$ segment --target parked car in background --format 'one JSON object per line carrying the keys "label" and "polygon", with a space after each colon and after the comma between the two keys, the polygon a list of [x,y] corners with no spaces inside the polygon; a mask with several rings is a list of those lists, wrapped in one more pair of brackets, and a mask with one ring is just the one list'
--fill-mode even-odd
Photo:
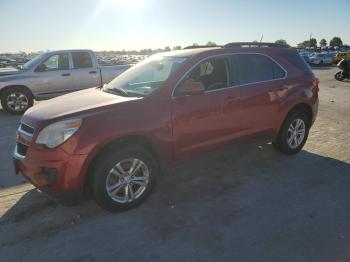
{"label": "parked car in background", "polygon": [[309,61],[310,59],[308,54],[306,53],[300,53],[300,55],[305,61],[305,62],[309,63]]}
{"label": "parked car in background", "polygon": [[335,57],[335,61],[333,62],[337,63],[343,59],[347,59],[346,60],[350,59],[350,52],[338,52]]}
{"label": "parked car in background", "polygon": [[275,148],[286,154],[296,154],[303,148],[318,110],[318,82],[311,70],[295,49],[267,43],[252,43],[251,47],[242,47],[241,43],[231,43],[222,47],[204,48],[197,47],[154,55],[128,70],[103,87],[84,90],[43,102],[27,110],[21,120],[14,152],[15,173],[21,173],[38,188],[54,196],[76,202],[87,191],[91,193],[99,205],[108,210],[113,211],[135,207],[147,198],[160,176],[169,164],[194,154],[209,150],[236,140],[261,137],[267,141],[272,141]]}
{"label": "parked car in background", "polygon": [[309,57],[309,63],[313,65],[320,65],[318,66],[325,65],[329,65],[333,63],[333,59],[332,56],[325,53],[315,53]]}
{"label": "parked car in background", "polygon": [[33,100],[39,100],[48,99],[53,97],[91,87],[97,87],[109,82],[130,67],[129,65],[100,66],[97,61],[95,54],[90,50],[63,50],[44,53],[34,58],[26,63],[19,69],[0,69],[0,96],[2,108],[10,113],[17,114],[21,114],[33,105]]}

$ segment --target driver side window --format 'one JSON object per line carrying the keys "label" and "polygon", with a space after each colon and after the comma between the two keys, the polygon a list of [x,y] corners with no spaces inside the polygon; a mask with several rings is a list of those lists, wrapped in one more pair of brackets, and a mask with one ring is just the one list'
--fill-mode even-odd
{"label": "driver side window", "polygon": [[36,70],[41,72],[44,71],[63,70],[68,70],[69,68],[69,63],[68,54],[66,53],[62,54],[59,54],[53,55],[48,58],[40,65],[38,67],[39,70]]}
{"label": "driver side window", "polygon": [[205,86],[205,91],[209,91],[214,90],[225,88],[229,86],[228,67],[228,62],[227,58],[214,58],[205,61],[201,63],[193,69],[187,77],[187,79],[191,79],[196,82],[200,82]]}

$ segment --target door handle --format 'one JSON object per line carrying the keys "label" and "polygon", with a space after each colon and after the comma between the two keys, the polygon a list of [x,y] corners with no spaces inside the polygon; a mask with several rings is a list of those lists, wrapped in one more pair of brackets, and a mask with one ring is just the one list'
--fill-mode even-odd
{"label": "door handle", "polygon": [[65,77],[66,76],[70,76],[70,73],[65,73],[63,74],[60,75]]}
{"label": "door handle", "polygon": [[90,71],[89,74],[96,74],[98,72],[94,71]]}

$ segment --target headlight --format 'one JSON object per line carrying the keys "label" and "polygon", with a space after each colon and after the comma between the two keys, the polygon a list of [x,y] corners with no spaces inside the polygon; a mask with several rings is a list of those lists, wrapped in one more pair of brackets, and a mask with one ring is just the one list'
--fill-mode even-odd
{"label": "headlight", "polygon": [[82,121],[82,119],[70,119],[68,120],[60,121],[49,125],[42,130],[40,132],[36,140],[36,143],[45,145],[50,148],[54,148],[63,143],[68,139],[78,130],[81,125]]}

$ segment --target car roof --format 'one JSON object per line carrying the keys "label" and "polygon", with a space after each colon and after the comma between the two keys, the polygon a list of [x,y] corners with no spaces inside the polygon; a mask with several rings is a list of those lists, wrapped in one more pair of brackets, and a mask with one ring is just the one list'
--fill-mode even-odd
{"label": "car roof", "polygon": [[54,50],[46,52],[44,53],[55,53],[70,52],[93,52],[92,50],[88,49],[63,49],[61,50]]}
{"label": "car roof", "polygon": [[199,55],[201,56],[221,54],[230,53],[266,53],[266,54],[278,52],[279,53],[284,52],[282,53],[289,52],[296,52],[296,48],[288,48],[266,47],[234,47],[230,48],[220,47],[207,47],[205,48],[199,48],[187,49],[172,51],[161,53],[159,53],[163,56],[182,57],[191,57]]}

